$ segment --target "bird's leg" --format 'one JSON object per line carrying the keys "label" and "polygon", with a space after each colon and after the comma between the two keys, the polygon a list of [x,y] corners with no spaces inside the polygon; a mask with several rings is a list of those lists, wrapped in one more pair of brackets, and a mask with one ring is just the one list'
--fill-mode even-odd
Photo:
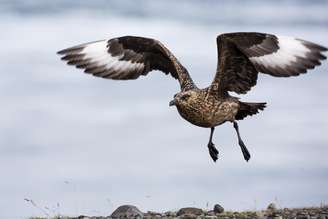
{"label": "bird's leg", "polygon": [[249,152],[245,145],[240,136],[239,129],[238,125],[236,121],[233,122],[233,127],[234,127],[237,133],[238,138],[238,142],[243,154],[245,160],[248,161],[250,158],[251,157]]}
{"label": "bird's leg", "polygon": [[214,131],[214,129],[216,128],[212,127],[211,128],[210,138],[208,144],[209,153],[214,162],[216,162],[216,161],[218,158],[218,153],[219,153],[212,141],[212,139]]}

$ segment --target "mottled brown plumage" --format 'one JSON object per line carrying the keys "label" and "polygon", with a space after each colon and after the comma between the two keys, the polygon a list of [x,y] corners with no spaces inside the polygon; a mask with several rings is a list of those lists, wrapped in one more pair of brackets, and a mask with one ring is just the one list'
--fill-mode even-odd
{"label": "mottled brown plumage", "polygon": [[254,115],[265,108],[266,103],[246,103],[230,95],[229,90],[242,95],[249,91],[256,83],[259,72],[278,77],[296,76],[302,74],[320,64],[320,60],[327,58],[321,53],[327,48],[310,42],[298,39],[262,33],[230,33],[217,36],[218,58],[218,64],[216,74],[211,85],[203,89],[199,89],[192,80],[188,72],[165,46],[157,40],[141,37],[127,36],[83,44],[63,50],[58,52],[67,63],[83,69],[87,73],[100,77],[117,80],[128,80],[135,79],[142,75],[146,75],[153,70],[159,70],[179,80],[181,90],[170,103],[170,107],[175,105],[179,113],[184,119],[197,126],[211,128],[211,132],[208,146],[210,155],[215,162],[218,158],[218,152],[212,141],[213,132],[215,127],[226,122],[232,122],[237,134],[239,144],[246,161],[250,160],[250,154],[240,136],[237,120],[241,120],[248,116]]}

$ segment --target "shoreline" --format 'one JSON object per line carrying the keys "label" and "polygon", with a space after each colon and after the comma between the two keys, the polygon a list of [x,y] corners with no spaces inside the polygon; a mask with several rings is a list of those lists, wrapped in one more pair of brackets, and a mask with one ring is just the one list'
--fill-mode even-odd
{"label": "shoreline", "polygon": [[[275,204],[271,203],[265,210],[253,211],[224,211],[224,208],[218,204],[214,206],[213,210],[204,210],[199,208],[191,207],[182,208],[177,211],[169,211],[162,213],[149,211],[147,212],[141,212],[136,206],[128,205],[124,205],[119,207],[109,216],[89,216],[81,215],[77,217],[54,216],[53,219],[124,219],[128,219],[132,218],[137,219],[328,219],[328,204],[320,207],[287,208],[279,209],[276,208]],[[43,217],[32,217],[29,219],[43,219]]]}

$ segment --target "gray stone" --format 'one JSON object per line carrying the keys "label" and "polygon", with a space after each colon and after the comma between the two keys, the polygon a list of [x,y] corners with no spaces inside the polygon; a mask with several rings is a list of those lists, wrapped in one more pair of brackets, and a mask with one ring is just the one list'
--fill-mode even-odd
{"label": "gray stone", "polygon": [[203,214],[203,210],[198,208],[188,207],[186,208],[182,208],[177,212],[177,216],[180,216],[185,214],[192,215],[201,215]]}
{"label": "gray stone", "polygon": [[180,216],[178,216],[178,219],[198,219],[198,216],[194,214],[190,214],[186,213],[188,214],[183,214]]}
{"label": "gray stone", "polygon": [[215,204],[214,207],[213,211],[217,214],[223,213],[224,212],[224,208],[220,205],[219,204]]}
{"label": "gray stone", "polygon": [[298,214],[296,218],[299,219],[310,219],[310,216],[304,213],[299,213],[301,214]]}
{"label": "gray stone", "polygon": [[272,211],[276,211],[277,209],[276,205],[274,203],[270,203],[267,208],[267,210]]}
{"label": "gray stone", "polygon": [[165,211],[165,216],[172,217],[176,216],[176,213],[171,211],[167,211],[166,213]]}
{"label": "gray stone", "polygon": [[147,215],[156,216],[162,216],[162,214],[157,212],[152,211],[148,211],[147,214]]}
{"label": "gray stone", "polygon": [[276,216],[274,217],[272,218],[274,219],[283,219],[282,216]]}
{"label": "gray stone", "polygon": [[119,207],[111,214],[111,218],[115,219],[130,218],[141,218],[143,217],[143,213],[136,207],[131,205],[124,205]]}
{"label": "gray stone", "polygon": [[214,216],[215,214],[216,213],[212,210],[209,211],[205,214],[209,216]]}
{"label": "gray stone", "polygon": [[213,216],[208,215],[204,217],[206,218],[204,219],[217,219],[217,216],[211,215]]}

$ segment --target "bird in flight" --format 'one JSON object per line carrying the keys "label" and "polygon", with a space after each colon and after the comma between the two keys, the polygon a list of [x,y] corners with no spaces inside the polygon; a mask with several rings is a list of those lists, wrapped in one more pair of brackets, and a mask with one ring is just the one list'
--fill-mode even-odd
{"label": "bird in flight", "polygon": [[214,80],[208,87],[201,89],[195,85],[187,70],[178,60],[162,43],[155,39],[132,36],[127,36],[91,42],[79,45],[59,51],[58,55],[62,55],[61,59],[78,68],[84,69],[84,72],[99,77],[116,80],[133,80],[145,75],[154,70],[158,70],[170,75],[179,81],[181,91],[174,95],[173,100],[169,102],[169,106],[175,106],[182,117],[194,125],[210,129],[210,135],[208,145],[209,153],[214,162],[218,159],[218,151],[212,141],[213,134],[215,127],[227,122],[231,122],[237,134],[238,142],[245,160],[249,160],[251,156],[240,135],[237,121],[257,113],[265,108],[266,102],[256,103],[244,102],[228,93],[233,92],[240,94],[245,94],[256,84],[259,72],[278,77],[291,77],[306,73],[308,69],[312,69],[321,64],[320,60],[326,59],[322,52],[327,51],[327,48],[311,42],[291,37],[281,36],[264,33],[248,32],[238,32],[221,34],[217,38],[218,63]]}

